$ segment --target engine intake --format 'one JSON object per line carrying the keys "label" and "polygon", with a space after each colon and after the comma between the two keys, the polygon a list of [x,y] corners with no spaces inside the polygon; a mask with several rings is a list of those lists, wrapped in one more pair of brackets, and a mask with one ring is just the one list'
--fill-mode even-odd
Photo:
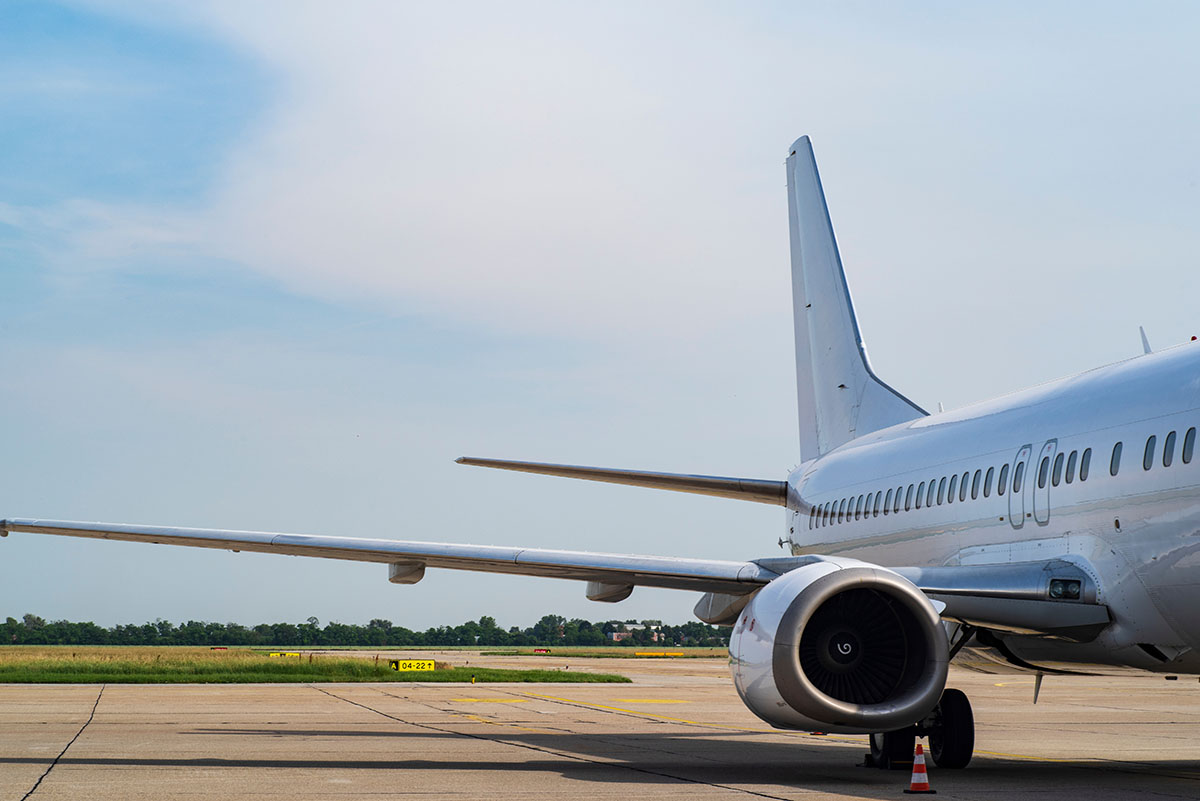
{"label": "engine intake", "polygon": [[765,721],[781,728],[835,730],[845,732],[879,732],[901,728],[925,717],[938,702],[946,680],[948,661],[947,637],[936,608],[915,585],[890,570],[850,559],[827,559],[792,570],[760,591],[742,613],[730,642],[735,683],[746,704]]}

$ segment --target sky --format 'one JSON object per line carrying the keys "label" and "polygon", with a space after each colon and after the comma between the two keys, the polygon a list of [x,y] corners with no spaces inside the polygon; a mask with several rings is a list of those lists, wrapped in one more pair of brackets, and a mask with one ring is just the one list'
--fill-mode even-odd
{"label": "sky", "polygon": [[[1157,349],[1199,334],[1200,104],[1200,8],[1188,3],[607,3],[33,2],[10,0],[0,17],[0,515],[743,559],[781,555],[782,508],[456,466],[461,455],[779,479],[798,461],[784,160],[794,138],[811,135],[860,323],[877,374],[923,407],[951,409],[1140,353],[1139,324]],[[689,620],[694,594],[641,588],[619,605],[588,603],[579,583],[431,570],[417,586],[388,585],[384,566],[15,534],[0,542],[0,614],[117,623],[155,620],[392,622],[416,629],[490,616],[522,627],[549,613],[585,618]]]}

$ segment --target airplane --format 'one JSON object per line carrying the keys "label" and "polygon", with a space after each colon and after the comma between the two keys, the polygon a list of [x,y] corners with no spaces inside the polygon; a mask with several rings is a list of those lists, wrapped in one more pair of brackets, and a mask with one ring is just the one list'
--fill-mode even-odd
{"label": "airplane", "polygon": [[966,694],[947,686],[948,664],[969,643],[987,647],[1018,668],[1043,673],[1072,673],[1060,665],[1113,665],[1174,674],[1200,674],[1200,461],[1195,450],[1200,414],[1200,348],[1186,344],[1137,357],[956,410],[929,414],[875,376],[863,344],[809,138],[795,141],[786,159],[801,461],[783,480],[691,475],[475,458],[458,459],[463,464],[721,497],[786,507],[789,555],[734,561],[495,546],[29,519],[0,520],[0,535],[24,532],[384,563],[393,584],[416,584],[430,567],[562,578],[585,582],[587,598],[618,603],[640,585],[700,592],[694,613],[704,622],[732,627],[729,650],[733,685],[748,708],[769,725],[786,730],[868,734],[874,762],[884,768],[912,757],[915,736],[928,736],[932,760],[942,768],[965,768],[974,753],[974,716]]}

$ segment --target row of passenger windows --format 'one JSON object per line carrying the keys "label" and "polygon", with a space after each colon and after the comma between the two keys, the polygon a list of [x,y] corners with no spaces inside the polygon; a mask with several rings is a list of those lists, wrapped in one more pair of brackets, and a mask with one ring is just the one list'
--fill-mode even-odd
{"label": "row of passenger windows", "polygon": [[[998,471],[993,467],[963,473],[919,483],[845,498],[814,507],[810,512],[809,529],[835,524],[950,503],[991,496],[995,477],[995,493],[1002,497],[1009,488],[1010,466],[1004,463]],[[1048,480],[1055,488],[1063,482],[1086,481],[1089,475],[1092,448],[1081,451],[1060,452],[1051,460],[1050,456],[1043,457],[1038,465],[1037,484],[1039,489],[1045,488]],[[1161,460],[1163,467],[1170,467],[1173,462],[1177,443],[1177,431],[1170,431],[1164,439]],[[1193,426],[1184,434],[1181,459],[1184,464],[1190,463],[1194,457],[1197,429]],[[1151,435],[1146,442],[1142,467],[1148,471],[1154,466],[1157,449],[1157,435]],[[1025,463],[1022,459],[1011,472],[1011,492],[1019,493],[1023,486]],[[1123,443],[1118,441],[1114,446],[1110,462],[1110,474],[1115,477],[1119,472]]]}
{"label": "row of passenger windows", "polygon": [[[1164,439],[1161,461],[1163,467],[1170,467],[1174,460],[1177,441],[1177,431],[1170,431]],[[1194,426],[1188,429],[1184,436],[1181,457],[1182,463],[1187,464],[1191,462],[1194,454],[1197,430]],[[1157,435],[1151,435],[1147,440],[1144,451],[1143,462],[1143,469],[1148,471],[1154,466],[1157,446]],[[1114,452],[1111,474],[1115,476],[1119,468],[1120,452],[1120,442]]]}
{"label": "row of passenger windows", "polygon": [[[975,470],[909,485],[842,499],[814,507],[810,514],[809,529],[920,508],[964,501],[990,497],[994,485],[997,496],[1003,496],[1010,487],[1012,492],[1019,493],[1024,485],[1025,462],[1020,460],[1012,470],[1010,483],[1010,465]],[[1065,481],[1070,483],[1077,479],[1084,482],[1089,475],[1092,450],[1088,448],[1081,453],[1073,450],[1065,460]],[[1053,482],[1056,486],[1063,477],[1064,455],[1059,453],[1056,463]],[[1049,464],[1048,457],[1044,461],[1039,479],[1040,485],[1044,487]]]}
{"label": "row of passenger windows", "polygon": [[[1163,467],[1170,467],[1174,461],[1178,439],[1176,431],[1170,431],[1164,439],[1161,461]],[[1194,455],[1197,432],[1197,427],[1190,427],[1184,435],[1181,455],[1181,459],[1184,464],[1190,463]],[[1157,435],[1150,435],[1146,442],[1143,458],[1143,470],[1148,471],[1154,467],[1157,451]],[[1110,474],[1115,477],[1119,472],[1123,447],[1123,442],[1117,442],[1114,446],[1110,463]]]}

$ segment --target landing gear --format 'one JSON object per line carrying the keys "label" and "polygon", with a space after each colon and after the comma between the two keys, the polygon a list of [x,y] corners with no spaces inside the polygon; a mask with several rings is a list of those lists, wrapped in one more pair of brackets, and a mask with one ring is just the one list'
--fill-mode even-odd
{"label": "landing gear", "polygon": [[945,689],[937,706],[928,718],[915,725],[897,731],[870,734],[870,754],[867,764],[884,769],[898,769],[911,767],[916,737],[928,735],[930,756],[938,768],[961,769],[970,762],[974,747],[974,723],[972,710],[966,695],[958,689]]}
{"label": "landing gear", "polygon": [[965,767],[972,758],[974,746],[974,724],[973,713],[968,699],[962,691],[955,689],[945,689],[938,705],[931,716],[926,727],[929,738],[931,758],[938,767],[956,769]]}
{"label": "landing gear", "polygon": [[870,735],[870,755],[869,764],[885,770],[896,768],[906,768],[912,764],[916,735],[915,726],[896,731],[883,733],[875,733]]}

